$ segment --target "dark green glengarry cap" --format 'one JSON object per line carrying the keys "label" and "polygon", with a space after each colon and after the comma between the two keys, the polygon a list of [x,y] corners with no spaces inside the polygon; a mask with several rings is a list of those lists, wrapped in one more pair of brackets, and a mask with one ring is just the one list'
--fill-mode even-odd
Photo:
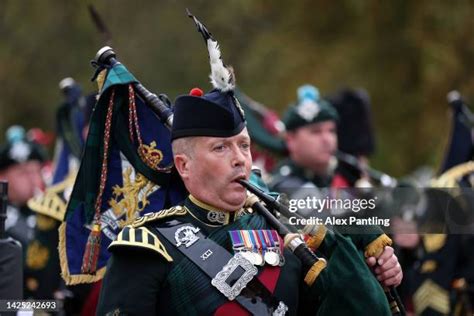
{"label": "dark green glengarry cap", "polygon": [[291,106],[285,114],[283,120],[287,131],[291,131],[301,127],[315,123],[326,121],[338,121],[338,113],[330,103],[320,98],[319,92],[317,88],[311,85],[304,85],[299,87],[297,91],[298,99],[297,103]]}
{"label": "dark green glengarry cap", "polygon": [[27,161],[36,160],[42,162],[46,161],[46,154],[41,146],[27,140],[25,134],[25,130],[20,126],[14,125],[9,128],[6,133],[7,138],[7,142],[0,147],[0,170],[3,170],[13,165],[23,163]]}

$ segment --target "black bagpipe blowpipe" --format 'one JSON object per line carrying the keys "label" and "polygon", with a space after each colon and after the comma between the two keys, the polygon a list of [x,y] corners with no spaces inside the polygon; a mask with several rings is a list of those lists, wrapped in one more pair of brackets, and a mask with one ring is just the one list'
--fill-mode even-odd
{"label": "black bagpipe blowpipe", "polygon": [[397,184],[397,180],[394,178],[380,171],[374,169],[368,166],[362,165],[360,163],[356,157],[350,154],[339,151],[335,153],[336,158],[341,161],[346,163],[351,166],[357,169],[358,171],[367,173],[367,174],[371,179],[376,181],[385,187],[395,187]]}
{"label": "black bagpipe blowpipe", "polygon": [[[308,248],[304,240],[302,239],[300,234],[292,232],[284,225],[265,207],[256,199],[252,204],[252,208],[266,219],[272,227],[276,229],[280,235],[284,236],[285,247],[291,250],[300,260],[306,272],[306,275],[304,280],[307,285],[312,285],[321,271],[326,267],[327,263],[325,259],[317,257],[315,253]],[[273,207],[277,205],[281,205],[281,209],[286,207],[254,186],[247,181],[242,179],[238,182],[264,202],[269,207]]]}
{"label": "black bagpipe blowpipe", "polygon": [[[257,201],[251,206],[254,210],[262,215],[281,235],[285,236],[285,244],[301,261],[303,265],[309,269],[305,278],[305,282],[309,285],[313,284],[319,273],[327,264],[325,259],[317,257],[312,250],[309,249],[299,234],[292,232],[284,225],[266,208],[260,203]],[[238,182],[265,203],[268,207],[276,210],[284,215],[292,214],[293,216],[297,214],[290,212],[288,208],[284,205],[258,188],[247,181],[242,179]],[[405,309],[395,288],[391,287],[389,288],[384,288],[385,293],[393,315],[403,316],[406,315]],[[307,282],[308,278],[312,280],[312,282]],[[319,271],[316,273],[311,271]]]}
{"label": "black bagpipe blowpipe", "polygon": [[[171,129],[172,124],[173,120],[173,113],[169,106],[165,104],[162,99],[145,88],[142,84],[137,82],[138,83],[133,83],[137,93],[145,102],[160,119],[167,128]],[[108,46],[103,46],[97,53],[93,61],[91,62],[93,66],[97,67],[102,68],[110,67],[116,64],[121,63],[116,59],[116,55],[112,48]]]}

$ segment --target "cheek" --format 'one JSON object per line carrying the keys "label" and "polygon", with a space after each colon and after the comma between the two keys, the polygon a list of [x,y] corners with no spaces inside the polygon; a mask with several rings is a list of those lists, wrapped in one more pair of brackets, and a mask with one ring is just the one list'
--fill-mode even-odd
{"label": "cheek", "polygon": [[11,182],[10,187],[11,189],[9,190],[16,192],[17,196],[18,195],[24,196],[28,194],[31,190],[32,184],[31,186],[30,181],[25,181],[25,179],[23,178],[18,178]]}
{"label": "cheek", "polygon": [[313,136],[307,138],[304,143],[301,144],[301,147],[305,149],[306,151],[311,153],[318,152],[321,146],[321,142],[319,137],[315,136]]}
{"label": "cheek", "polygon": [[192,181],[198,186],[202,186],[211,187],[216,186],[220,179],[223,174],[223,171],[219,164],[215,164],[214,162],[209,162],[194,169],[190,174]]}
{"label": "cheek", "polygon": [[336,149],[338,145],[338,142],[337,135],[334,135],[333,133],[331,140],[331,147],[334,149]]}

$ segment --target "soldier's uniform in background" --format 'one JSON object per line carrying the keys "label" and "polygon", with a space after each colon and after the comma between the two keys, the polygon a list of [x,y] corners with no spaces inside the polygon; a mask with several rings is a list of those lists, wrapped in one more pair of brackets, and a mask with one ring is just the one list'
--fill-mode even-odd
{"label": "soldier's uniform in background", "polygon": [[[339,153],[349,154],[357,159],[364,158],[368,158],[375,152],[375,139],[370,97],[365,89],[355,89],[347,88],[338,91],[326,97],[328,101],[337,111],[339,117],[337,129],[338,143],[338,149]],[[349,187],[355,187],[360,179],[367,176],[363,172],[360,167],[342,159],[339,154],[336,172],[336,178],[334,182],[340,182]]]}
{"label": "soldier's uniform in background", "polygon": [[[356,234],[343,234],[331,228],[327,228],[323,225],[307,225],[303,230],[308,246],[317,253],[329,259],[327,274],[334,278],[334,282],[342,282],[344,274],[338,268],[344,269],[350,266],[354,269],[354,282],[370,286],[378,283],[363,258],[380,255],[385,246],[393,244],[390,238],[377,226],[358,226]],[[334,187],[340,187],[340,180],[343,176],[338,173],[336,159],[334,158],[325,174],[317,174],[295,163],[292,159],[288,158],[279,164],[272,175],[272,179],[269,185],[270,190],[286,194],[289,199],[305,199],[309,197],[324,199],[330,195],[330,189]],[[338,115],[334,108],[326,100],[316,99],[301,98],[301,90],[308,86],[304,86],[299,89],[299,102],[291,106],[285,115],[283,120],[289,131],[305,126],[326,121],[338,122]],[[303,210],[299,208],[298,213],[306,218],[315,215],[316,210],[309,209]],[[386,297],[380,296],[372,301],[376,304],[382,304],[387,301]],[[327,313],[343,314],[343,309],[333,308]],[[324,218],[331,210],[324,210],[317,216]],[[347,185],[353,184],[353,182],[346,180],[342,181]],[[392,313],[397,311],[396,306],[392,306]],[[351,292],[350,288],[345,289]]]}
{"label": "soldier's uniform in background", "polygon": [[[337,122],[339,118],[337,112],[331,104],[320,97],[318,89],[310,85],[305,85],[298,88],[298,101],[294,104],[290,105],[283,118],[283,123],[285,124],[286,130],[290,132],[302,127],[323,122],[330,121]],[[319,174],[317,175],[310,171],[297,165],[290,157],[278,164],[273,173],[269,185],[270,190],[286,194],[290,197],[297,191],[303,187],[310,189],[319,188],[326,188],[330,187],[334,177],[334,173],[337,163],[335,159],[325,174]]]}
{"label": "soldier's uniform in background", "polygon": [[474,256],[473,247],[474,243],[473,228],[473,216],[474,202],[472,194],[474,167],[473,160],[474,146],[472,128],[470,121],[469,110],[458,92],[453,92],[448,95],[452,115],[450,137],[443,161],[437,178],[430,183],[430,187],[423,192],[424,212],[417,212],[417,225],[420,233],[418,244],[412,248],[400,248],[400,257],[407,272],[402,284],[408,304],[417,315],[426,316],[452,315],[459,316],[471,315],[474,311]]}
{"label": "soldier's uniform in background", "polygon": [[[46,159],[46,154],[43,148],[38,145],[27,140],[24,129],[19,126],[12,126],[7,131],[7,142],[0,147],[0,171],[6,170],[7,168],[22,164],[31,161],[36,161],[43,163]],[[35,226],[35,217],[33,212],[27,207],[26,203],[22,205],[15,204],[10,202],[7,208],[7,219],[5,226],[7,234],[21,243],[25,252],[28,242],[33,238],[33,230]],[[10,195],[14,187],[10,184]],[[36,188],[39,191],[44,188]],[[15,179],[9,179],[10,182]]]}
{"label": "soldier's uniform in background", "polygon": [[[42,165],[46,159],[46,155],[42,147],[38,144],[27,140],[25,130],[19,126],[12,126],[7,131],[7,142],[0,147],[0,180],[5,180],[9,182],[9,202],[7,206],[7,216],[5,224],[6,235],[16,240],[21,244],[22,260],[18,264],[25,266],[29,257],[28,245],[32,240],[34,236],[34,228],[44,223],[27,207],[26,202],[34,193],[43,189]],[[0,297],[5,298],[25,298],[29,296],[24,292],[28,287],[27,279],[28,275],[28,271],[23,271],[23,275],[18,282],[23,283],[20,297],[13,293],[2,293]],[[34,260],[43,262],[48,259],[44,253],[35,253]],[[12,275],[9,275],[6,280]]]}
{"label": "soldier's uniform in background", "polygon": [[64,298],[63,306],[66,313],[77,314],[82,310],[92,286],[88,284],[67,287],[61,277],[61,272],[58,248],[59,242],[58,228],[64,219],[66,208],[75,180],[84,143],[84,130],[88,125],[89,116],[95,104],[95,93],[86,96],[82,94],[81,86],[69,77],[60,81],[59,86],[64,95],[65,100],[58,108],[56,114],[56,125],[57,138],[55,150],[54,172],[51,185],[47,187],[44,193],[37,195],[28,201],[29,208],[36,213],[37,223],[32,241],[28,245],[25,265],[26,269],[26,297],[37,299],[51,299],[57,297]]}

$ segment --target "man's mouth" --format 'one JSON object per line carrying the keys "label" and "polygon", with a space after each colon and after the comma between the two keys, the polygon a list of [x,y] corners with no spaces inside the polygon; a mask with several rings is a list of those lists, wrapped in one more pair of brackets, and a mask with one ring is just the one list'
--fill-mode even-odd
{"label": "man's mouth", "polygon": [[231,182],[240,184],[239,181],[240,180],[246,180],[247,178],[245,174],[240,174],[242,175],[239,175],[233,178]]}

